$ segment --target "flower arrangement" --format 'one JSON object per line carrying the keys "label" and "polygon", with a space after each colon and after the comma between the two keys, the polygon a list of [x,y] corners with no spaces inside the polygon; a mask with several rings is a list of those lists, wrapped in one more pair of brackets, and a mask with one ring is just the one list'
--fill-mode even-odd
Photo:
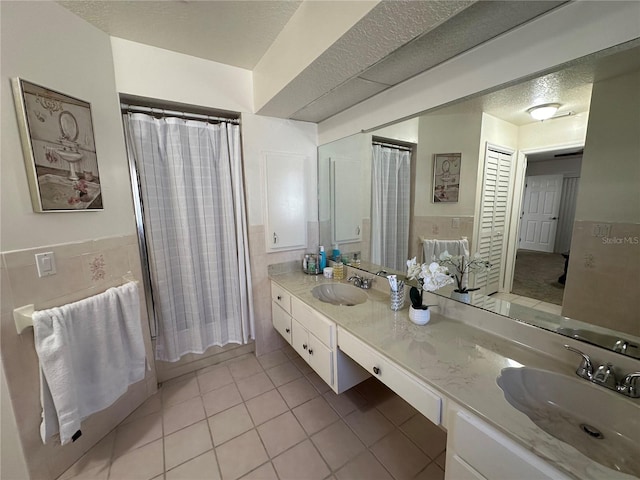
{"label": "flower arrangement", "polygon": [[490,262],[483,260],[477,252],[471,260],[463,255],[453,256],[446,251],[440,255],[440,260],[439,264],[447,269],[452,279],[455,279],[457,288],[453,291],[460,293],[465,293],[477,290],[480,288],[468,288],[465,284],[465,277],[471,272],[479,272],[489,270],[492,266]]}
{"label": "flower arrangement", "polygon": [[441,265],[436,262],[419,264],[416,261],[416,256],[412,259],[407,261],[407,277],[418,282],[420,289],[416,287],[411,287],[410,292],[410,296],[413,308],[425,310],[429,307],[422,305],[422,291],[434,291],[446,285],[453,283],[453,278],[447,272],[447,268]]}

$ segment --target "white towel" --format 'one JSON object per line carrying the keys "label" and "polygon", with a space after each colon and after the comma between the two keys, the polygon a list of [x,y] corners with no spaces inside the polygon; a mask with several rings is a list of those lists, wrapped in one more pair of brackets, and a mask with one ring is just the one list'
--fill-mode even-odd
{"label": "white towel", "polygon": [[465,238],[458,240],[449,240],[427,239],[423,239],[423,248],[424,260],[425,262],[438,261],[441,254],[446,251],[453,256],[464,255],[467,259],[469,256],[469,246],[467,238]]}
{"label": "white towel", "polygon": [[130,282],[122,286],[112,288],[101,294],[65,306],[33,312],[35,344],[40,363],[41,399],[43,410],[43,420],[41,426],[41,436],[44,444],[53,435],[59,431],[61,444],[66,444],[79,429],[82,420],[114,403],[127,390],[129,385],[144,379],[146,359],[140,319],[138,288],[136,282]]}

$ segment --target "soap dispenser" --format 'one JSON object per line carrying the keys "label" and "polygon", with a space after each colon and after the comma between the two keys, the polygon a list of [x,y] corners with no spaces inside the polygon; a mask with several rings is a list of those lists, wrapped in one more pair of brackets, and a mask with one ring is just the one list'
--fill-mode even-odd
{"label": "soap dispenser", "polygon": [[324,249],[324,246],[320,246],[319,249],[319,269],[321,273],[327,265],[326,253]]}

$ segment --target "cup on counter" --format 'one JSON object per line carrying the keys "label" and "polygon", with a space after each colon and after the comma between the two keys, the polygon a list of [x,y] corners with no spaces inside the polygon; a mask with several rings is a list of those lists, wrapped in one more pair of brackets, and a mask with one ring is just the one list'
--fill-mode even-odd
{"label": "cup on counter", "polygon": [[326,267],[323,269],[323,273],[324,277],[329,279],[333,278],[333,267]]}

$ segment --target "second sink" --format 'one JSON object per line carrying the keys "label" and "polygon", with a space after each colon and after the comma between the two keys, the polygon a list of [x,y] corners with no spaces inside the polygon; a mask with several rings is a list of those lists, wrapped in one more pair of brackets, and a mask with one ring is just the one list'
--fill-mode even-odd
{"label": "second sink", "polygon": [[364,303],[368,298],[367,294],[360,289],[349,285],[335,283],[337,284],[323,284],[315,287],[310,291],[314,297],[323,302],[335,305],[351,306]]}

